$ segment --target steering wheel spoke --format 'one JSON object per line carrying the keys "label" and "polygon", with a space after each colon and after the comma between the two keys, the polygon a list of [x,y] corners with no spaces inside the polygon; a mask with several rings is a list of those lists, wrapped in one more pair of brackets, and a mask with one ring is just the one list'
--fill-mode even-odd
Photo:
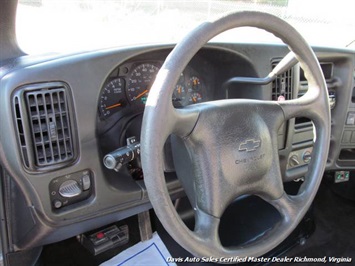
{"label": "steering wheel spoke", "polygon": [[195,227],[194,231],[198,237],[205,241],[207,241],[215,245],[221,246],[218,232],[220,221],[220,219],[211,215],[206,213],[200,209],[196,209],[195,212],[196,219],[195,223]]}
{"label": "steering wheel spoke", "polygon": [[304,202],[304,200],[302,200],[301,196],[289,196],[288,194],[284,193],[283,193],[281,197],[277,199],[272,200],[268,199],[266,199],[266,201],[276,208],[281,215],[282,217],[283,223],[289,223],[293,221],[294,219],[298,218],[299,212]]}
{"label": "steering wheel spoke", "polygon": [[192,131],[197,122],[199,114],[199,110],[194,105],[179,109],[173,109],[172,113],[175,120],[175,125],[173,129],[173,133],[183,138],[189,135]]}
{"label": "steering wheel spoke", "polygon": [[278,199],[283,195],[284,191],[283,183],[280,166],[278,158],[278,153],[276,152],[274,152],[268,156],[272,156],[273,160],[269,170],[265,175],[263,178],[261,183],[253,192],[258,195],[265,199],[270,200],[274,200]]}
{"label": "steering wheel spoke", "polygon": [[[307,117],[312,119],[316,119],[324,114],[318,112],[323,109],[324,106],[323,100],[317,93],[313,93],[310,91],[302,97],[297,99],[277,102],[283,111],[285,121],[297,117]],[[312,89],[316,91],[319,89]],[[319,105],[323,105],[323,107],[321,106]]]}

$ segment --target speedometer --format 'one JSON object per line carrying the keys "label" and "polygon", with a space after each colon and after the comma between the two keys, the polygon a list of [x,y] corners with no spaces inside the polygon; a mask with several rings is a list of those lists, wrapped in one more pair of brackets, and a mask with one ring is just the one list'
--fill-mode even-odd
{"label": "speedometer", "polygon": [[130,76],[128,83],[127,94],[129,102],[133,103],[144,104],[146,103],[147,97],[150,89],[154,81],[159,70],[158,66],[148,63],[143,63],[134,68]]}

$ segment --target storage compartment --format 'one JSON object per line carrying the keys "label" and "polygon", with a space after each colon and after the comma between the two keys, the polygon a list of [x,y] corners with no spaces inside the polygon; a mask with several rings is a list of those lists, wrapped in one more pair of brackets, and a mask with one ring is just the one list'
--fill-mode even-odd
{"label": "storage compartment", "polygon": [[[352,103],[355,103],[355,86],[352,91],[352,97],[351,100],[352,98]],[[355,77],[354,79],[354,85],[355,83]]]}
{"label": "storage compartment", "polygon": [[339,155],[339,160],[355,160],[355,149],[350,149],[350,148],[348,149],[342,149]]}
{"label": "storage compartment", "polygon": [[295,119],[294,134],[292,143],[294,144],[298,144],[310,141],[312,141],[314,136],[313,133],[313,125],[312,121],[308,118],[304,117],[296,117]]}
{"label": "storage compartment", "polygon": [[355,148],[347,148],[341,150],[337,161],[339,166],[354,166],[355,162]]}

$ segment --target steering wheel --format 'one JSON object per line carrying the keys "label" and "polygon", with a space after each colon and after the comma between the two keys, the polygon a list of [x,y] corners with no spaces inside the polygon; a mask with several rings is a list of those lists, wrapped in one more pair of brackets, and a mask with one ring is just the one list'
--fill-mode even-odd
{"label": "steering wheel", "polygon": [[[173,49],[160,70],[149,94],[144,113],[141,137],[142,152],[141,156],[145,183],[151,203],[157,215],[167,232],[183,247],[195,256],[206,257],[262,256],[279,244],[296,228],[310,206],[319,187],[326,164],[330,138],[330,112],[325,81],[315,54],[300,34],[290,25],[281,19],[269,14],[258,12],[237,12],[212,22],[206,22],[191,32]],[[305,73],[309,86],[308,92],[300,98],[286,101],[265,101],[242,99],[229,99],[202,103],[175,110],[172,104],[172,96],[175,85],[187,64],[203,45],[216,35],[229,29],[244,26],[258,27],[272,33],[283,41],[295,55]],[[233,247],[222,246],[218,233],[221,216],[228,205],[240,195],[257,195],[277,209],[282,218],[272,229],[255,240],[244,245]],[[313,121],[316,141],[313,150],[313,156],[303,183],[297,195],[291,196],[285,193],[280,169],[277,140],[278,129],[286,121],[297,116],[308,117]],[[175,210],[166,187],[163,166],[163,150],[164,144],[170,135],[176,136],[175,165],[178,176],[195,211],[195,227],[193,231],[187,228]]]}

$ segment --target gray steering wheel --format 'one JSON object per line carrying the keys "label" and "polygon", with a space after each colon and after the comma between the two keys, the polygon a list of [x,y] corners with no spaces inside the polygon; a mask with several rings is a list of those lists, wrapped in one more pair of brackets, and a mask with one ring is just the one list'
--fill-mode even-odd
{"label": "gray steering wheel", "polygon": [[[326,84],[316,57],[311,48],[297,31],[282,19],[269,14],[258,12],[237,12],[213,22],[204,23],[189,34],[173,49],[160,70],[148,98],[144,113],[141,138],[142,152],[141,156],[145,183],[151,203],[157,215],[167,232],[183,247],[195,256],[210,257],[261,256],[280,244],[295,228],[301,220],[310,206],[319,187],[326,164],[330,138],[330,112]],[[216,35],[229,29],[244,26],[258,27],[272,33],[283,41],[295,55],[304,71],[309,85],[308,92],[300,98],[281,102],[240,99],[231,99],[202,103],[175,110],[172,104],[172,94],[180,75],[188,63],[201,47]],[[281,221],[268,232],[254,241],[241,246],[227,248],[222,246],[218,233],[221,216],[228,205],[237,197],[245,194],[258,196],[275,207],[281,215]],[[282,175],[280,170],[277,140],[277,132],[282,123],[296,116],[309,117],[314,123],[316,140],[313,150],[313,156],[304,182],[297,196],[287,195],[284,191]],[[175,165],[178,176],[195,211],[196,222],[194,231],[187,228],[177,213],[172,203],[166,186],[163,168],[163,145],[171,134],[175,136]]]}

